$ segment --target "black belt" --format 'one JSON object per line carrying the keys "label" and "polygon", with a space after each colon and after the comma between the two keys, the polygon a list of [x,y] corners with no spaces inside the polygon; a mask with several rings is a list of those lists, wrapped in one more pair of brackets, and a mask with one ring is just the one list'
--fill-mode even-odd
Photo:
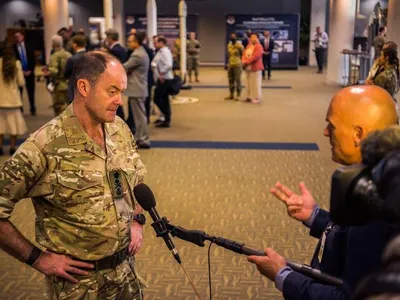
{"label": "black belt", "polygon": [[115,268],[123,262],[129,255],[128,251],[128,247],[125,248],[117,252],[112,255],[105,257],[99,260],[93,261],[86,261],[80,260],[82,261],[94,265],[94,271],[100,271],[109,269],[113,269]]}

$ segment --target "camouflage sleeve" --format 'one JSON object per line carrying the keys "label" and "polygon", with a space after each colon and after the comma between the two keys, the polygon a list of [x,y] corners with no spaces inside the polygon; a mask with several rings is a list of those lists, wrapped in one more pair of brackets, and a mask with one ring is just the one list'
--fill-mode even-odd
{"label": "camouflage sleeve", "polygon": [[59,70],[59,61],[58,57],[56,53],[53,53],[53,55],[51,55],[50,60],[49,66],[48,68],[52,76],[56,76],[58,74]]}
{"label": "camouflage sleeve", "polygon": [[374,85],[379,86],[386,90],[386,76],[382,76],[384,75],[382,74],[376,77],[374,81]]}
{"label": "camouflage sleeve", "polygon": [[0,167],[0,219],[5,219],[10,217],[16,203],[27,196],[29,190],[38,180],[46,168],[46,160],[41,151],[32,141],[27,141],[19,147],[16,153]]}

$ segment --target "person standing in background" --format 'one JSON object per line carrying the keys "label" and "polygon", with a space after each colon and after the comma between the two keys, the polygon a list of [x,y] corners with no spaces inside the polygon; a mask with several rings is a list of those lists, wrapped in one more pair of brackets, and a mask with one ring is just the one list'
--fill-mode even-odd
{"label": "person standing in background", "polygon": [[200,50],[201,46],[199,41],[194,38],[196,38],[196,34],[195,32],[191,32],[190,34],[189,32],[189,39],[187,45],[188,61],[188,65],[189,81],[191,84],[192,80],[192,74],[194,71],[195,75],[195,81],[199,83],[198,75],[199,77],[199,68]]}
{"label": "person standing in background", "polygon": [[[28,46],[25,41],[25,37],[23,33],[18,30],[14,35],[15,40],[14,49],[14,54],[17,59],[21,61],[22,67],[23,72],[30,105],[30,112],[32,116],[36,116],[35,95],[35,77],[34,73],[35,65],[35,59],[33,49]],[[21,97],[22,95],[22,87],[21,89]]]}
{"label": "person standing in background", "polygon": [[3,148],[4,134],[8,133],[10,136],[10,148],[9,152],[11,156],[15,153],[16,149],[17,136],[20,136],[26,133],[27,127],[20,109],[22,105],[21,95],[19,91],[19,88],[24,86],[25,82],[22,65],[20,61],[16,60],[12,49],[5,47],[5,43],[0,44],[0,88],[1,92],[0,101],[0,155],[4,154]]}
{"label": "person standing in background", "polygon": [[323,72],[324,65],[325,61],[326,53],[328,42],[328,36],[326,32],[322,32],[320,27],[319,26],[316,28],[316,32],[312,41],[313,43],[314,41],[315,49],[315,53],[318,66],[318,70],[317,73],[322,74]]}
{"label": "person standing in background", "polygon": [[65,68],[64,75],[65,79],[69,80],[68,90],[67,95],[67,104],[71,103],[74,97],[74,88],[70,79],[71,75],[72,75],[74,66],[76,62],[77,61],[78,61],[80,57],[86,53],[86,39],[84,35],[78,34],[72,38],[72,46],[74,54],[74,55],[69,58],[68,59]]}
{"label": "person standing in background", "polygon": [[[108,29],[106,32],[106,42],[108,49],[107,47],[108,52],[117,58],[120,62],[122,65],[127,59],[127,52],[125,48],[119,43],[119,33],[114,29]],[[125,116],[124,114],[123,107],[119,106],[117,111],[117,115],[124,120],[125,120]],[[134,132],[134,128],[130,128],[133,130]]]}
{"label": "person standing in background", "polygon": [[383,47],[386,41],[387,28],[385,26],[381,26],[379,29],[378,34],[374,39],[373,44],[375,52],[374,58],[375,60],[379,58],[383,49]]}
{"label": "person standing in background", "polygon": [[54,85],[52,92],[53,106],[55,116],[57,116],[64,111],[67,106],[67,99],[68,81],[64,76],[67,60],[71,57],[71,53],[66,51],[63,47],[63,40],[61,36],[55,35],[52,39],[52,45],[54,51],[50,58],[50,63],[48,69],[44,69],[44,75],[50,77]]}
{"label": "person standing in background", "polygon": [[271,67],[272,55],[275,45],[274,41],[270,36],[270,32],[268,31],[264,31],[264,38],[262,42],[263,48],[264,49],[263,56],[263,61],[264,69],[262,72],[262,76],[264,80],[265,78],[265,70],[268,69],[268,80],[272,79],[271,78]]}
{"label": "person standing in background", "polygon": [[261,71],[264,69],[262,60],[263,48],[260,43],[257,34],[253,33],[250,38],[250,42],[246,48],[242,56],[242,61],[246,76],[246,85],[247,95],[246,102],[251,102],[257,104],[261,102],[262,92],[262,76]]}
{"label": "person standing in background", "polygon": [[[242,63],[242,57],[244,49],[243,45],[237,41],[237,37],[235,33],[231,33],[230,41],[227,46],[228,60],[228,75],[230,95],[224,99],[227,100],[233,100],[231,99],[239,100],[241,94],[242,84],[241,86]],[[236,98],[233,96],[236,89],[237,94]]]}

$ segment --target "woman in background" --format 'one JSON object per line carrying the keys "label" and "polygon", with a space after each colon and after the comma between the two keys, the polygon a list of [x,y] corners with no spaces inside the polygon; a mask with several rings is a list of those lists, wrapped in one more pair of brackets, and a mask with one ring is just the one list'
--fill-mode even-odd
{"label": "woman in background", "polygon": [[262,60],[263,48],[259,41],[257,34],[253,33],[250,38],[250,42],[247,46],[243,54],[242,59],[243,67],[245,71],[246,79],[246,89],[247,95],[246,102],[251,102],[257,104],[261,102],[262,94],[262,70],[264,69]]}
{"label": "woman in background", "polygon": [[17,136],[25,134],[27,129],[21,110],[22,104],[21,96],[19,88],[25,86],[25,82],[21,62],[15,58],[11,47],[6,47],[4,42],[0,46],[0,92],[1,90],[0,99],[0,155],[4,154],[3,148],[4,136],[6,134],[10,134],[10,148],[9,152],[12,156],[16,150],[16,146]]}

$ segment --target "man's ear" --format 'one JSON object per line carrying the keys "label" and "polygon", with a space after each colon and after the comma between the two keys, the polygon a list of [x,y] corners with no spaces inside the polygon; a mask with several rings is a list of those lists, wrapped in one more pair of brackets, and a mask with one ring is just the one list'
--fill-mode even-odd
{"label": "man's ear", "polygon": [[76,85],[77,90],[80,94],[82,97],[87,98],[91,90],[91,87],[89,81],[86,79],[79,79],[77,82],[77,87]]}
{"label": "man's ear", "polygon": [[355,147],[360,147],[361,145],[362,140],[366,137],[366,130],[363,128],[359,126],[355,126],[354,129],[353,138]]}

